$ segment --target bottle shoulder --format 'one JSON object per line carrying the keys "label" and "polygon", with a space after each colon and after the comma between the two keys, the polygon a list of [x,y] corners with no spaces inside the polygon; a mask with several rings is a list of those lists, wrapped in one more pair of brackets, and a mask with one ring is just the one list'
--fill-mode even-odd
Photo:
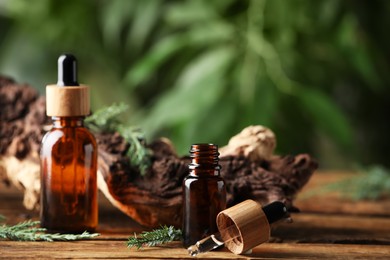
{"label": "bottle shoulder", "polygon": [[206,182],[223,182],[224,184],[224,179],[219,175],[198,175],[190,174],[186,176],[183,181],[185,183]]}
{"label": "bottle shoulder", "polygon": [[211,170],[207,170],[191,169],[190,168],[189,173],[185,178],[204,179],[210,178],[215,179],[222,179],[222,178],[219,171],[213,169]]}
{"label": "bottle shoulder", "polygon": [[89,143],[95,146],[96,146],[96,140],[94,136],[87,128],[83,127],[65,127],[63,128],[53,128],[45,134],[42,140],[42,145],[53,145],[59,142],[62,142],[67,141],[65,142],[74,141],[82,141],[82,143],[87,144]]}
{"label": "bottle shoulder", "polygon": [[222,177],[218,176],[209,176],[203,177],[187,175],[189,176],[185,177],[182,184],[183,190],[186,193],[197,190],[199,192],[210,189],[212,190],[213,189],[219,192],[226,192],[226,184]]}

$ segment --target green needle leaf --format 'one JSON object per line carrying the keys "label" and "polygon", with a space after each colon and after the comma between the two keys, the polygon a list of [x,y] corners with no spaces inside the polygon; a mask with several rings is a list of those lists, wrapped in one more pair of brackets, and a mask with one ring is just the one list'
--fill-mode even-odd
{"label": "green needle leaf", "polygon": [[125,104],[122,103],[118,104],[114,104],[110,106],[100,109],[90,116],[85,120],[86,125],[93,131],[98,133],[101,132],[117,132],[131,145],[127,152],[127,156],[129,157],[132,166],[138,167],[141,175],[145,175],[147,170],[151,164],[151,151],[146,147],[146,143],[144,133],[138,128],[133,127],[124,125],[117,119],[117,116],[127,110],[128,106]]}
{"label": "green needle leaf", "polygon": [[39,227],[40,223],[39,221],[32,221],[31,220],[27,221],[21,222],[15,225],[0,225],[0,240],[28,241],[50,241],[48,242],[57,241],[70,241],[86,239],[91,239],[100,235],[97,233],[92,233],[84,232],[81,234],[64,234],[54,233],[56,234],[44,233],[48,230]]}
{"label": "green needle leaf", "polygon": [[127,242],[127,247],[131,248],[135,246],[138,250],[144,246],[148,246],[150,247],[159,245],[167,243],[172,241],[176,241],[180,240],[182,236],[182,232],[180,229],[176,229],[172,226],[168,227],[164,225],[159,228],[149,232],[144,231],[139,235],[134,234],[134,236],[129,237],[128,241]]}

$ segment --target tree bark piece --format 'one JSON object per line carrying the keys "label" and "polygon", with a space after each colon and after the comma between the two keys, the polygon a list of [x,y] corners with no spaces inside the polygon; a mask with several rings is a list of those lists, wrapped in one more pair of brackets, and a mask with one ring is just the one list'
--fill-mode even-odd
{"label": "tree bark piece", "polygon": [[[181,204],[181,185],[184,178],[188,173],[187,166],[190,161],[188,157],[178,157],[172,144],[168,139],[158,139],[148,146],[153,151],[152,164],[145,176],[141,176],[138,169],[132,166],[126,154],[130,146],[118,133],[101,133],[96,135],[99,151],[98,187],[110,201],[114,205],[139,223],[149,227],[155,227],[161,224],[180,226],[182,213]],[[39,96],[37,91],[27,85],[19,85],[7,78],[0,77],[0,104],[2,108],[0,112],[0,180],[6,183],[11,183],[25,190],[24,204],[29,209],[38,208],[40,187],[39,176],[39,160],[38,155],[41,139],[50,120],[45,114],[45,99]],[[294,209],[292,202],[296,194],[306,183],[318,165],[309,155],[305,154],[294,156],[272,156],[266,148],[251,147],[246,150],[235,143],[234,149],[228,146],[221,149],[229,152],[221,155],[220,162],[222,166],[221,175],[225,179],[228,193],[228,207],[247,199],[252,199],[264,204],[277,200],[285,202],[290,209]],[[264,140],[273,150],[276,140],[264,139],[254,136],[254,140]],[[264,134],[263,131],[248,131],[251,134]],[[257,150],[266,155],[262,157],[254,155]],[[266,138],[272,138],[272,134],[268,133]],[[256,125],[253,129],[259,129]]]}

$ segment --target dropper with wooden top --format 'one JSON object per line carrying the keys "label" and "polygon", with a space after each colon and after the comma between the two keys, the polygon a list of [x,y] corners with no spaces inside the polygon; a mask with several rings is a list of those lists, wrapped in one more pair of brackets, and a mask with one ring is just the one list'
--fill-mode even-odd
{"label": "dropper with wooden top", "polygon": [[46,112],[48,116],[61,117],[80,117],[90,115],[90,107],[89,86],[79,84],[77,80],[77,60],[72,54],[64,54],[59,57],[58,62],[58,79],[57,84],[51,84],[46,87]]}
{"label": "dropper with wooden top", "polygon": [[67,54],[60,56],[58,60],[58,81],[56,85],[47,85],[46,90],[46,109],[47,115],[52,117],[53,123],[52,129],[45,135],[42,142],[40,154],[41,160],[41,208],[40,217],[42,226],[50,231],[63,232],[75,232],[92,231],[96,228],[98,220],[97,197],[97,145],[94,137],[83,124],[83,120],[90,112],[89,87],[85,85],[79,85],[77,81],[77,61],[73,55]]}
{"label": "dropper with wooden top", "polygon": [[270,225],[280,220],[285,219],[291,222],[291,219],[284,203],[277,201],[271,203],[263,207],[258,203],[252,200],[246,200],[219,213],[216,220],[219,232],[201,240],[192,246],[188,247],[188,251],[191,256],[195,256],[200,253],[205,253],[223,245],[224,245],[232,252],[236,254],[241,254],[269,240],[270,236]]}

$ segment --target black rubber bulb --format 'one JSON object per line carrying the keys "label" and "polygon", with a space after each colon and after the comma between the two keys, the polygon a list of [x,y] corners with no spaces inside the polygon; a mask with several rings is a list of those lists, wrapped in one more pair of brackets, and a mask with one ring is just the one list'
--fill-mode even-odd
{"label": "black rubber bulb", "polygon": [[284,218],[288,218],[289,217],[289,213],[285,204],[279,201],[275,201],[267,205],[262,208],[266,216],[269,223],[270,224],[271,224],[280,220]]}
{"label": "black rubber bulb", "polygon": [[77,59],[71,54],[62,54],[58,59],[58,80],[57,85],[60,86],[79,86],[79,84],[77,81]]}

